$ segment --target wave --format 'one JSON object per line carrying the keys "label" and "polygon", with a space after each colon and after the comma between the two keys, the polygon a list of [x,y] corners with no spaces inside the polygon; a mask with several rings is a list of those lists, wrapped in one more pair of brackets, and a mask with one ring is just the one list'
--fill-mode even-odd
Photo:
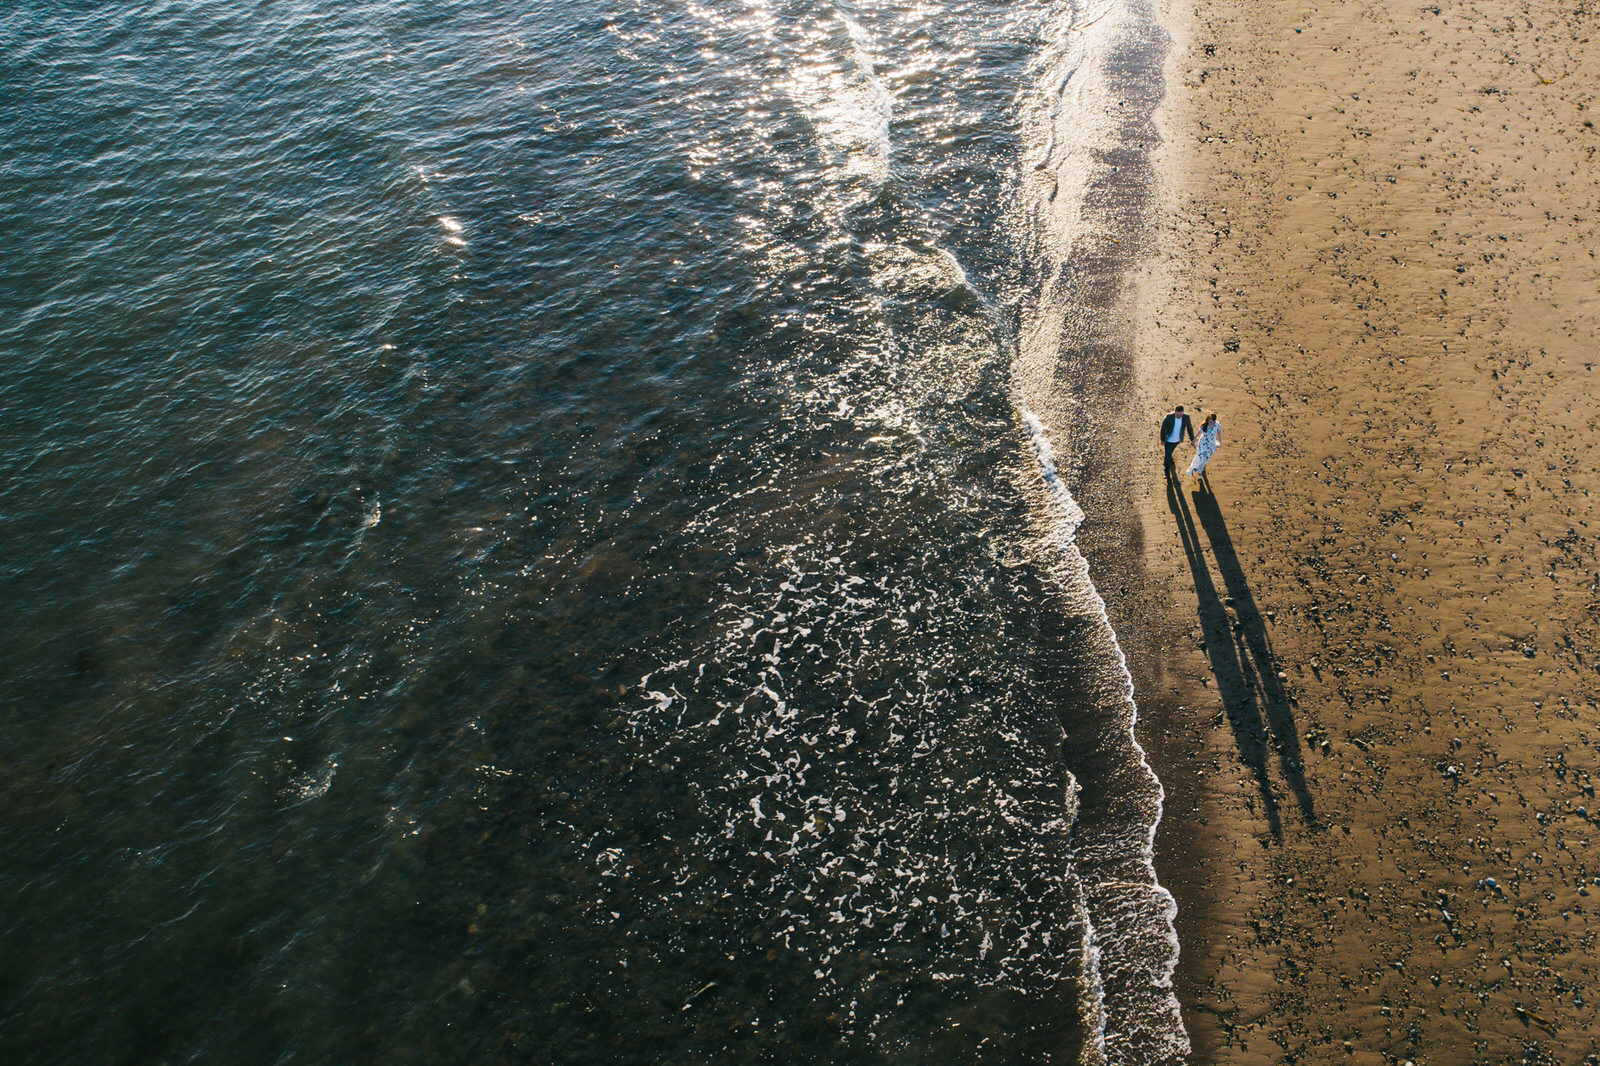
{"label": "wave", "polygon": [[[1131,375],[1120,315],[1122,285],[1141,236],[1151,177],[1145,151],[1155,140],[1151,117],[1161,97],[1166,37],[1150,9],[1136,0],[1106,0],[1092,5],[1065,3],[1053,12],[1031,84],[1019,102],[1027,164],[1019,170],[1014,224],[1032,280],[1019,301],[1013,388],[1044,497],[1044,539],[1069,608],[1085,618],[1113,667],[1099,696],[1104,745],[1124,756],[1092,760],[1089,773],[1078,772],[1083,790],[1074,851],[1085,899],[1098,1032],[1083,1056],[1087,1062],[1182,1062],[1191,1050],[1171,982],[1180,948],[1174,929],[1176,906],[1154,868],[1154,838],[1165,794],[1136,737],[1138,714],[1131,673],[1077,537],[1087,515],[1069,486],[1108,445],[1105,413],[1130,393]],[[1073,446],[1066,461],[1057,452],[1056,439]]]}
{"label": "wave", "polygon": [[[1096,385],[1092,360],[1115,357],[1116,291],[1124,264],[1110,249],[1137,234],[1124,216],[1128,187],[1099,195],[1153,107],[1148,65],[1128,64],[1129,53],[1161,44],[1153,20],[1125,0],[1054,8],[1035,30],[1043,43],[1014,117],[1020,132],[1014,211],[1000,235],[1019,245],[1023,273],[1035,279],[1012,339],[986,290],[1002,279],[966,270],[974,251],[915,217],[915,181],[893,182],[893,41],[880,52],[859,19],[827,3],[782,13],[753,0],[734,12],[693,7],[712,40],[735,33],[783,68],[761,87],[763,104],[795,120],[808,145],[789,181],[754,191],[744,236],[777,283],[790,283],[819,261],[850,271],[850,320],[797,310],[808,346],[828,351],[752,376],[749,392],[777,385],[785,434],[815,434],[814,453],[862,451],[859,466],[842,460],[795,492],[817,518],[766,542],[766,560],[720,584],[712,596],[718,635],[676,650],[640,680],[624,712],[643,765],[667,766],[694,786],[673,845],[626,848],[599,834],[590,853],[611,891],[625,896],[630,869],[661,868],[664,899],[718,915],[718,927],[754,929],[794,962],[808,998],[827,1004],[847,1038],[889,1041],[904,991],[927,977],[946,989],[1009,990],[1078,1015],[1083,1064],[1176,1061],[1189,1051],[1170,980],[1177,961],[1173,899],[1157,881],[1152,854],[1163,791],[1137,741],[1132,676],[1076,537],[1087,516],[1072,492]],[[973,591],[956,580],[955,530],[996,508],[955,506],[927,529],[922,502],[894,519],[943,547],[947,559],[929,570],[927,551],[878,520],[823,502],[836,485],[871,484],[876,508],[892,515],[930,475],[935,440],[996,444],[952,412],[981,391],[972,362],[987,358],[1006,376],[1044,487],[1040,560],[1062,620],[1057,683],[1041,699],[1082,702],[1082,717],[1058,724],[1085,751],[1067,768],[1035,729],[1052,715],[1017,705],[1028,683],[996,675],[990,703],[971,697],[969,636],[997,626],[986,605],[967,617],[947,606]],[[736,541],[736,503],[713,505],[693,528],[700,539]],[[766,440],[751,460],[780,472],[793,462]],[[815,231],[797,240],[791,204],[815,208]],[[860,958],[890,959],[887,976],[862,984]],[[933,637],[928,622],[941,614],[963,632]]]}
{"label": "wave", "polygon": [[876,68],[868,32],[843,9],[826,3],[797,21],[783,23],[765,0],[750,0],[747,15],[767,40],[770,54],[782,57],[783,74],[779,84],[811,127],[824,178],[822,190],[834,202],[830,205],[837,214],[870,202],[887,185],[890,175],[892,99]]}

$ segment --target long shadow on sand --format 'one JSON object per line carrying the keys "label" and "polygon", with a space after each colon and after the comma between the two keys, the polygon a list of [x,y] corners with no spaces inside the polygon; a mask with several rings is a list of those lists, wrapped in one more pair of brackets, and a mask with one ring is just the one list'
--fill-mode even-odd
{"label": "long shadow on sand", "polygon": [[[1196,589],[1204,645],[1241,757],[1255,776],[1271,832],[1276,839],[1283,838],[1279,804],[1268,771],[1269,747],[1277,749],[1280,771],[1296,799],[1306,824],[1316,825],[1312,798],[1305,782],[1299,734],[1267,630],[1229,536],[1223,516],[1205,478],[1193,494],[1193,509],[1175,475],[1167,477],[1168,504],[1175,518]],[[1220,595],[1200,540],[1200,528],[1205,534],[1226,592]]]}

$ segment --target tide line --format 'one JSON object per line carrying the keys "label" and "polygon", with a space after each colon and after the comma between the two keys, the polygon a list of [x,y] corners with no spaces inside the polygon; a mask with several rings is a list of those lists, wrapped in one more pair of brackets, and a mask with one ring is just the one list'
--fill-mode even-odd
{"label": "tide line", "polygon": [[[1038,463],[1053,518],[1051,539],[1060,548],[1071,568],[1082,575],[1087,598],[1095,609],[1116,657],[1122,700],[1128,710],[1126,740],[1155,791],[1153,816],[1147,827],[1140,859],[1149,879],[1136,887],[1149,891],[1160,906],[1165,926],[1162,938],[1168,948],[1159,973],[1152,973],[1152,986],[1165,992],[1143,1017],[1116,1018],[1115,1030],[1130,1034],[1143,1030],[1161,1046],[1161,1061],[1185,1060],[1191,1047],[1172,985],[1180,948],[1175,929],[1176,905],[1171,893],[1160,884],[1154,866],[1154,839],[1164,811],[1165,791],[1136,735],[1138,712],[1132,675],[1105,603],[1089,573],[1088,561],[1076,544],[1076,533],[1087,516],[1059,474],[1053,445],[1041,420],[1024,405],[1018,404],[1033,453]],[[1099,1022],[1095,1040],[1099,1063],[1111,1061],[1107,1048],[1107,1029],[1114,1005],[1105,1003],[1101,961],[1107,949],[1091,916],[1086,914],[1086,942],[1092,944],[1086,977],[1098,1000],[1088,1013]]]}

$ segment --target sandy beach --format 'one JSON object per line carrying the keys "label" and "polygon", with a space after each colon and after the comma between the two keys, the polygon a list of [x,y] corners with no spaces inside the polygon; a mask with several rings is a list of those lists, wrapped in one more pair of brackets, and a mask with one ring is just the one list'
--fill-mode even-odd
{"label": "sandy beach", "polygon": [[[1168,793],[1157,861],[1180,906],[1178,983],[1197,1062],[1580,1063],[1600,1061],[1600,850],[1600,707],[1600,505],[1593,438],[1600,415],[1600,130],[1600,12],[1588,3],[1341,3],[1178,0],[1167,18],[1173,32],[1157,233],[1137,283],[1135,325],[1141,404],[1125,429],[1129,451],[1149,456],[1136,503],[1148,584],[1112,605],[1115,612],[1161,615],[1159,664],[1135,667],[1149,748]],[[1204,485],[1163,483],[1154,426],[1174,402],[1222,417],[1222,444]]]}

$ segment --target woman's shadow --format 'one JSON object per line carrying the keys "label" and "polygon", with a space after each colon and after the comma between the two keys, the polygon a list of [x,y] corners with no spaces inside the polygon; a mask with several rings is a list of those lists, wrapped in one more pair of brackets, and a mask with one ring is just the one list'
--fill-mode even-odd
{"label": "woman's shadow", "polygon": [[[1283,839],[1278,801],[1268,771],[1269,747],[1277,750],[1280,773],[1294,794],[1306,824],[1316,825],[1313,802],[1304,778],[1301,742],[1267,630],[1228,534],[1224,519],[1206,478],[1200,477],[1191,508],[1177,476],[1169,473],[1166,480],[1168,502],[1177,524],[1196,589],[1203,642],[1240,754],[1255,776],[1273,838]],[[1203,528],[1226,592],[1220,596],[1198,534]]]}

